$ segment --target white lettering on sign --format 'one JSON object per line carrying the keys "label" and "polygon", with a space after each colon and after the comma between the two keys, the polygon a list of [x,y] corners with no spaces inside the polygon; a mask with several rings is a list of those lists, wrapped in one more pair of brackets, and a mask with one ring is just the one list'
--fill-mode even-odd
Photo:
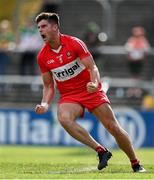
{"label": "white lettering on sign", "polygon": [[[68,134],[60,125],[57,120],[57,119],[52,120],[51,124],[50,120],[43,117],[39,119],[39,118],[32,119],[31,114],[30,112],[26,111],[0,111],[0,144],[23,144],[48,145],[52,144],[57,145],[61,144],[66,145],[81,145],[81,143],[77,141]],[[93,126],[93,122],[88,119],[78,119],[78,123],[82,126],[89,132],[92,130]]]}

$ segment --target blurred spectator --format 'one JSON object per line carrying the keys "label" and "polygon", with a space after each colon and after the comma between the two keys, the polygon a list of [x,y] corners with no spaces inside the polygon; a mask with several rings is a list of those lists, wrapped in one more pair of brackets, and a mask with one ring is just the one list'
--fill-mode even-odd
{"label": "blurred spectator", "polygon": [[11,61],[10,57],[8,55],[8,51],[11,50],[15,48],[14,37],[11,27],[10,21],[6,20],[2,20],[0,23],[0,74],[5,74],[6,72],[6,70],[8,66]]}
{"label": "blurred spectator", "polygon": [[152,94],[148,93],[145,95],[144,96],[142,102],[142,108],[145,110],[154,110],[154,96]]}
{"label": "blurred spectator", "polygon": [[143,68],[143,64],[145,60],[146,56],[150,49],[150,46],[148,41],[145,36],[145,30],[144,28],[140,26],[137,26],[132,28],[132,34],[131,36],[126,43],[125,47],[127,52],[127,57],[129,65],[129,68],[131,73],[134,78],[140,78],[141,73]]}
{"label": "blurred spectator", "polygon": [[100,32],[100,27],[94,22],[89,22],[86,27],[85,31],[82,38],[83,40],[86,44],[88,48],[92,53],[92,54],[94,57],[95,60],[99,55],[96,51],[96,49],[101,43],[101,42],[98,37],[100,36],[98,36]]}
{"label": "blurred spectator", "polygon": [[94,22],[89,22],[86,27],[84,34],[84,37],[83,37],[87,46],[90,48],[98,45],[100,42],[98,38],[98,33],[99,35],[100,30],[99,26]]}
{"label": "blurred spectator", "polygon": [[18,45],[18,49],[21,53],[21,57],[19,66],[19,70],[21,75],[35,75],[36,73],[36,69],[35,71],[36,65],[35,67],[36,59],[36,55],[37,51],[41,48],[42,44],[43,43],[41,38],[39,34],[38,33],[37,28],[34,24],[32,17],[28,17],[26,24],[22,27],[21,26],[20,33],[19,41]]}

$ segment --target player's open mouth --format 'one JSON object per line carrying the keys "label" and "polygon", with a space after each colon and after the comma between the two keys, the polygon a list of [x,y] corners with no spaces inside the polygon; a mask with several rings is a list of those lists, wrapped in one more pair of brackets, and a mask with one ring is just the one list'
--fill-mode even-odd
{"label": "player's open mouth", "polygon": [[46,35],[42,34],[41,33],[41,37],[43,38],[44,41],[46,39]]}

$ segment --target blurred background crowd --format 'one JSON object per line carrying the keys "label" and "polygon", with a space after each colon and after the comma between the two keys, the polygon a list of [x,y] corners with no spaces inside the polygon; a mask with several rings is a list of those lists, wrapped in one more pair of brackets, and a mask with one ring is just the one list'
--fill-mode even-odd
{"label": "blurred background crowd", "polygon": [[136,108],[141,108],[150,110],[154,108],[154,38],[153,34],[154,28],[154,18],[153,14],[154,8],[154,0],[66,0],[0,0],[0,5],[1,9],[0,14],[0,107],[7,107],[11,106],[20,107],[29,107],[40,101],[41,97],[40,91],[41,83],[39,80],[39,71],[37,65],[37,53],[43,44],[42,40],[37,30],[37,27],[34,21],[36,15],[41,12],[55,12],[60,15],[61,29],[61,33],[77,36],[85,42],[92,53],[100,71],[102,79],[108,95],[114,105],[129,105]]}

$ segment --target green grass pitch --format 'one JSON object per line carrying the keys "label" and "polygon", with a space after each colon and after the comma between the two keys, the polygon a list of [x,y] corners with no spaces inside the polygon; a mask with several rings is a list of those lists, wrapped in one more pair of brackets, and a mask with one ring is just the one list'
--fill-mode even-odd
{"label": "green grass pitch", "polygon": [[0,179],[154,179],[154,149],[140,149],[136,151],[144,166],[148,171],[145,173],[133,173],[128,160],[124,153],[119,150],[112,150],[113,156],[109,162],[109,164],[104,170],[100,171],[97,170],[97,162],[96,153],[90,149],[85,147],[56,147],[24,146],[0,146]]}

